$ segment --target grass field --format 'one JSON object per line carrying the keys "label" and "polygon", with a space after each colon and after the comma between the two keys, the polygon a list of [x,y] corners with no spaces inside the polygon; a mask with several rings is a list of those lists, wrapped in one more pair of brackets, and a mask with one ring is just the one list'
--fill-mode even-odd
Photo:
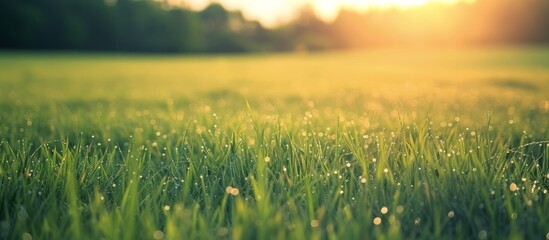
{"label": "grass field", "polygon": [[508,239],[549,239],[549,48],[527,48],[523,49],[387,50],[312,54],[209,56],[162,56],[0,52],[0,239]]}

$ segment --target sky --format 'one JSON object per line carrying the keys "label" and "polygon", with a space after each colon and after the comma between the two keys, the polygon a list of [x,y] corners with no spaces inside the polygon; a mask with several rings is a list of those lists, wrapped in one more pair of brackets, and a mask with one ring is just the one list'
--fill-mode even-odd
{"label": "sky", "polygon": [[373,8],[402,7],[412,7],[434,2],[452,4],[460,1],[470,2],[475,0],[169,0],[173,2],[180,2],[194,9],[199,10],[203,8],[212,2],[217,2],[222,4],[226,8],[230,10],[240,10],[247,19],[260,21],[264,25],[270,27],[290,21],[295,18],[300,8],[307,5],[311,6],[318,16],[326,21],[330,21],[336,18],[339,10],[343,8],[364,11]]}

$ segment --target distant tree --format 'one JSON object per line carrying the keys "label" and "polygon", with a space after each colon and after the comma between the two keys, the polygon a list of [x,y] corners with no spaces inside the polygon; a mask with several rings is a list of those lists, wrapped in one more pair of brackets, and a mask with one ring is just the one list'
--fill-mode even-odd
{"label": "distant tree", "polygon": [[41,27],[42,23],[44,20],[44,14],[39,7],[36,2],[15,0],[4,0],[0,9],[0,32],[2,33],[2,37],[0,37],[0,47],[7,48],[37,48],[38,46],[36,38],[38,37],[37,33]]}
{"label": "distant tree", "polygon": [[204,31],[204,36],[206,40],[206,50],[209,52],[241,52],[249,50],[246,43],[246,38],[240,35],[232,29],[229,22],[231,17],[234,17],[234,13],[229,12],[221,5],[217,3],[212,3],[203,10],[198,13],[201,20]]}
{"label": "distant tree", "polygon": [[354,48],[362,46],[367,43],[366,36],[365,25],[367,22],[366,18],[368,18],[363,14],[359,14],[358,12],[346,10],[341,10],[337,17],[331,25],[332,31],[337,43],[337,47],[342,48]]}
{"label": "distant tree", "polygon": [[301,10],[300,14],[294,25],[296,46],[298,50],[310,50],[314,51],[333,48],[336,46],[334,38],[328,24],[318,18],[318,17],[309,5]]}
{"label": "distant tree", "polygon": [[212,3],[200,12],[199,13],[200,18],[202,21],[205,28],[210,31],[223,30],[223,31],[227,30],[229,18],[229,14],[221,4],[217,3]]}

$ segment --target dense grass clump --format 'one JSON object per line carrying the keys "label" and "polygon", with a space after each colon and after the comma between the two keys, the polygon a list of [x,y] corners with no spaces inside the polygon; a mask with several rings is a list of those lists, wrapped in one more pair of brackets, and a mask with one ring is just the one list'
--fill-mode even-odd
{"label": "dense grass clump", "polygon": [[37,55],[5,54],[0,56],[0,94],[0,239],[245,239],[500,239],[504,238],[549,239],[549,119],[547,50],[520,49],[460,52],[397,54],[378,52],[359,54],[342,53],[307,56],[147,57],[57,55],[53,57]]}

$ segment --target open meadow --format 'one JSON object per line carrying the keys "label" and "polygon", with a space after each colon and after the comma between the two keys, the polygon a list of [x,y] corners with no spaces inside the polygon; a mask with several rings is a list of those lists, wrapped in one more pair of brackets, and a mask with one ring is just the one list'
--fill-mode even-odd
{"label": "open meadow", "polygon": [[549,239],[549,48],[522,48],[451,49],[439,50],[375,50],[352,52],[191,56],[72,53],[0,52],[0,239]]}

